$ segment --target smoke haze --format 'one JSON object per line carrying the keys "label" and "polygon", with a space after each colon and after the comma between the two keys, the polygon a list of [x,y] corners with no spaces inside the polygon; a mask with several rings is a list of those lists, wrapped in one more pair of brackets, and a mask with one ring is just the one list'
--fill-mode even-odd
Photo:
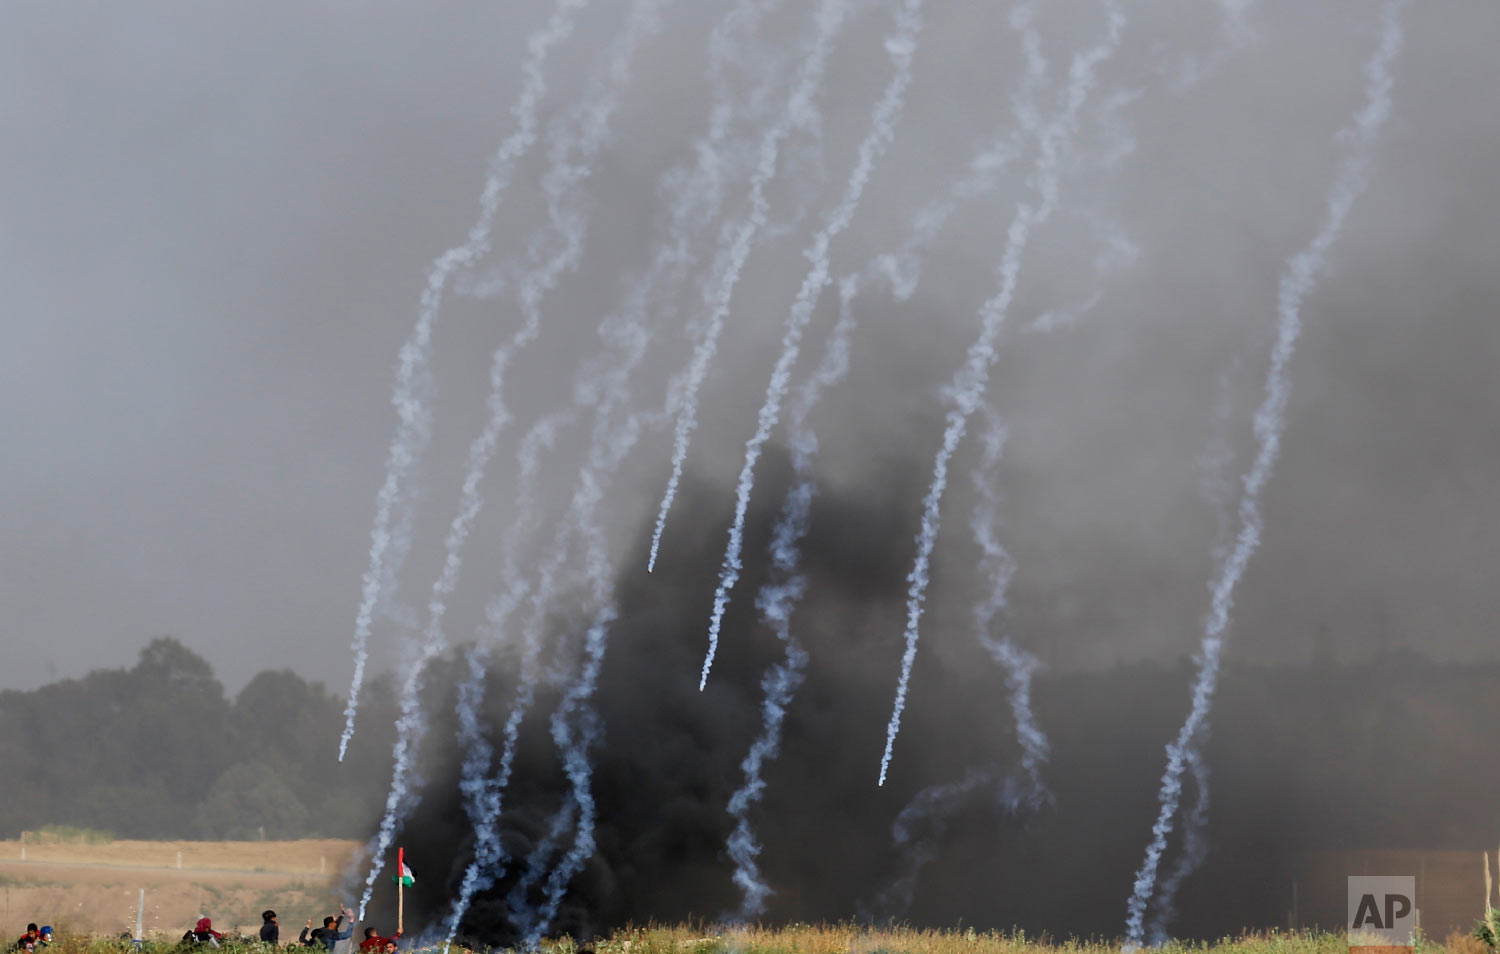
{"label": "smoke haze", "polygon": [[[358,614],[369,613],[371,670],[408,678],[430,725],[412,771],[422,800],[400,836],[420,871],[414,916],[439,923],[472,856],[453,712],[467,644],[493,637],[482,721],[496,750],[521,669],[520,622],[491,633],[485,605],[545,562],[594,441],[596,389],[629,346],[600,325],[650,267],[716,97],[728,91],[721,204],[691,244],[693,262],[634,313],[646,345],[612,414],[643,428],[603,488],[563,572],[544,616],[539,686],[498,827],[511,870],[473,903],[464,931],[514,939],[506,894],[570,790],[547,727],[577,671],[590,622],[613,615],[595,689],[568,724],[593,761],[599,844],[563,900],[554,929],[596,930],[634,918],[716,917],[737,909],[727,807],[761,723],[762,678],[784,651],[754,605],[791,471],[783,428],[755,432],[812,238],[838,204],[896,60],[912,67],[890,141],[828,248],[828,287],[808,292],[792,393],[812,374],[839,313],[839,279],[859,273],[847,373],[809,410],[815,489],[800,565],[808,580],[790,630],[809,656],[752,819],[772,919],[881,915],[1114,936],[1150,828],[1165,744],[1182,724],[1225,513],[1256,450],[1250,423],[1271,355],[1283,263],[1314,236],[1382,24],[1364,3],[1135,4],[1055,160],[1060,198],[1025,246],[982,402],[1003,420],[1004,457],[985,458],[975,426],[954,453],[908,701],[885,788],[873,785],[901,662],[914,543],[959,370],[997,288],[1009,223],[1038,195],[1038,130],[1063,109],[1071,61],[1109,36],[1108,3],[994,5],[926,0],[915,47],[888,48],[899,3],[848,0],[809,113],[787,113],[814,31],[811,5],[771,3],[710,84],[708,39],[731,4],[662,3],[600,132],[581,102],[631,21],[629,3],[587,3],[547,59],[534,148],[518,156],[485,248],[449,277],[430,357],[432,438],[409,472],[411,551],[375,600],[361,586],[396,417],[391,386],[435,256],[464,242],[497,147],[515,133],[527,45],[556,7],[534,0],[504,5],[171,4],[150,10],[23,2],[0,12],[0,119],[7,130],[5,215],[0,216],[0,397],[3,689],[129,664],[151,636],[176,635],[235,690],[266,668],[346,687]],[[1202,934],[1280,919],[1298,851],[1490,846],[1496,827],[1463,746],[1485,738],[1447,699],[1494,666],[1500,556],[1500,345],[1493,47],[1500,7],[1416,0],[1404,8],[1390,119],[1370,143],[1370,179],[1304,302],[1279,460],[1261,499],[1264,539],[1235,593],[1222,688],[1203,760],[1215,777],[1203,867],[1182,884],[1176,932]],[[1006,672],[974,636],[974,606],[996,593],[967,519],[978,505],[1011,563],[991,635],[1040,663],[1032,689],[1052,800],[1027,799]],[[697,399],[696,426],[653,572],[646,569],[693,359],[728,264],[742,268]],[[1435,752],[1410,782],[1376,796],[1318,768],[1331,752],[1377,753],[1382,733]],[[712,677],[699,692],[707,628],[751,435],[759,459]],[[465,454],[489,418],[490,355],[537,319],[535,340],[505,370],[507,428],[464,498]],[[483,497],[458,541],[465,567],[433,624],[433,671],[410,668],[454,513]],[[757,147],[777,121],[788,123],[746,257],[722,254],[749,216]],[[903,853],[890,827],[920,792],[959,784],[951,815],[911,829],[933,846]],[[538,453],[522,509],[516,444],[540,416],[576,406]],[[879,912],[903,860],[921,857],[908,911]],[[542,277],[559,208],[579,245]],[[933,235],[934,205],[974,176]],[[1256,885],[1226,903],[1217,893],[1237,877]],[[1421,684],[1401,697],[1401,665]]]}

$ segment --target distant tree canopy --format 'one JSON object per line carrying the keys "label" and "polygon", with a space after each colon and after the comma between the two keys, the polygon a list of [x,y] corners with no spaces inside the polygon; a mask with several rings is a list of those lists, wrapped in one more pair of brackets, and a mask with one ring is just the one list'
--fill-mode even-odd
{"label": "distant tree canopy", "polygon": [[109,830],[120,838],[235,838],[362,837],[383,800],[391,745],[389,693],[378,684],[368,687],[366,719],[344,763],[336,762],[343,702],[318,683],[310,683],[290,670],[261,672],[231,702],[208,662],[170,636],[151,640],[132,669],[98,671],[31,690],[0,692],[0,756],[13,783],[0,804],[0,837],[53,823]]}

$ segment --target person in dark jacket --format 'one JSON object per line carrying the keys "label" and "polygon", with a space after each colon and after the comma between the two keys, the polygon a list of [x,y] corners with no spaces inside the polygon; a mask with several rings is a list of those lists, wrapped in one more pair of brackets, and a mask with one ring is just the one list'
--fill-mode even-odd
{"label": "person in dark jacket", "polygon": [[[298,942],[308,947],[322,946],[328,951],[333,951],[337,942],[351,937],[353,928],[353,912],[345,908],[339,917],[328,916],[323,919],[322,928],[313,929],[311,919],[300,933]],[[339,928],[346,916],[349,920],[349,927],[340,932]]]}
{"label": "person in dark jacket", "polygon": [[37,924],[33,922],[28,924],[26,929],[26,933],[17,939],[14,946],[16,950],[33,951],[37,945],[40,935]]}
{"label": "person in dark jacket", "polygon": [[260,928],[259,937],[261,941],[273,945],[279,944],[279,925],[276,912],[270,908],[262,912],[263,923]]}

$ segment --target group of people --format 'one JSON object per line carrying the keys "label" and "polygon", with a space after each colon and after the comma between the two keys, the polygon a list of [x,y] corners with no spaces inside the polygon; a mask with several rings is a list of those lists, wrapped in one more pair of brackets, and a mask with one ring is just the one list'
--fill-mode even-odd
{"label": "group of people", "polygon": [[[338,942],[348,939],[353,935],[354,911],[344,907],[340,914],[324,917],[320,928],[314,928],[312,918],[308,919],[297,940],[298,945],[310,948],[321,948],[327,952],[333,952]],[[360,954],[396,954],[401,931],[390,937],[380,935],[376,928],[367,926],[358,947]],[[38,927],[37,923],[28,923],[26,933],[13,944],[16,951],[33,952],[52,945],[54,933],[50,925]],[[202,944],[217,947],[225,935],[213,929],[211,917],[202,917],[182,937],[183,943]],[[269,909],[263,912],[259,940],[272,946],[280,945],[280,930],[276,911]]]}
{"label": "group of people", "polygon": [[[312,918],[308,919],[298,938],[298,944],[304,947],[321,947],[329,952],[334,951],[338,942],[350,938],[353,932],[354,912],[344,907],[337,916],[330,915],[323,918],[321,927],[314,928]],[[395,954],[401,932],[389,937],[380,935],[376,928],[367,926],[359,946],[360,954]],[[268,909],[262,912],[262,923],[259,934],[261,941],[273,946],[280,945],[280,931],[277,913],[273,910]],[[200,928],[211,926],[206,918],[199,922]],[[348,927],[343,925],[347,919]]]}
{"label": "group of people", "polygon": [[53,939],[53,928],[49,925],[40,927],[34,922],[27,925],[26,933],[16,940],[14,947],[19,951],[35,951],[39,948],[50,946]]}
{"label": "group of people", "polygon": [[[350,938],[353,932],[354,912],[344,907],[338,916],[329,915],[323,918],[321,927],[314,928],[312,918],[308,919],[297,940],[299,945],[310,948],[320,948],[332,953],[339,942]],[[366,927],[358,949],[363,954],[395,954],[401,932],[389,937],[381,936],[375,927]],[[211,919],[205,916],[197,922],[194,928],[184,933],[182,941],[216,946],[225,936],[213,929]],[[259,933],[259,941],[277,947],[281,942],[278,915],[273,909],[262,911],[262,923]],[[348,926],[343,926],[347,918]]]}

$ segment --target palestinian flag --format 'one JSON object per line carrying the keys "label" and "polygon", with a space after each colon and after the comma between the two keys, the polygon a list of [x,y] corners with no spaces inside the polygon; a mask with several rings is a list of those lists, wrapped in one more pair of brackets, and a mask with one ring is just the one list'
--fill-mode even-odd
{"label": "palestinian flag", "polygon": [[403,887],[413,885],[415,879],[414,874],[410,868],[404,863],[404,846],[398,849],[398,874],[393,876],[393,880]]}

